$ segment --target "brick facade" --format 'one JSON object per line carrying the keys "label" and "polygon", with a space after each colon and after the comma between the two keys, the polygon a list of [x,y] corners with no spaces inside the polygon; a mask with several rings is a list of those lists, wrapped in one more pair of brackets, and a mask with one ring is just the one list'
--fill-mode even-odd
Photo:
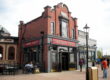
{"label": "brick facade", "polygon": [[25,35],[22,35],[27,38],[25,39],[29,39],[35,37],[33,38],[37,38],[41,36],[40,32],[43,31],[45,31],[43,32],[47,35],[50,34],[50,29],[51,31],[50,27],[51,29],[50,24],[51,22],[55,22],[55,35],[61,36],[60,35],[60,31],[59,27],[60,23],[59,20],[59,16],[62,16],[61,13],[62,12],[66,14],[68,18],[68,38],[72,39],[70,38],[72,38],[72,34],[71,30],[74,29],[75,29],[76,35],[75,33],[76,38],[75,38],[77,41],[78,37],[78,29],[77,22],[77,18],[73,18],[71,15],[71,11],[70,13],[66,5],[64,5],[61,3],[59,4],[53,7],[55,8],[53,9],[52,10],[50,6],[46,6],[44,9],[44,11],[41,16],[25,24],[22,22],[21,23],[19,26],[23,26],[21,25],[24,24],[22,25],[26,27],[22,27],[23,31],[21,33],[19,28],[19,37],[21,37],[21,36],[25,31]]}
{"label": "brick facade", "polygon": [[[19,28],[19,50],[20,56],[24,56],[23,55],[25,50],[22,50],[22,49],[31,47],[35,46],[35,45],[40,47],[41,49],[41,43],[42,43],[41,41],[43,40],[43,55],[42,53],[43,57],[43,61],[45,70],[47,70],[49,66],[48,58],[49,56],[49,48],[51,47],[50,44],[52,44],[52,46],[57,45],[57,47],[60,46],[68,46],[67,49],[68,47],[69,49],[69,45],[67,44],[72,42],[76,45],[72,47],[74,48],[77,48],[78,33],[77,18],[73,18],[71,15],[71,13],[68,8],[65,4],[60,3],[56,5],[55,5],[53,9],[49,6],[46,6],[44,9],[44,11],[41,16],[27,23],[25,23],[22,21],[20,21]],[[60,27],[61,23],[60,22],[60,18],[64,18],[68,23],[67,28],[67,35],[68,37],[66,38],[61,36],[61,31]],[[53,39],[57,39],[62,41],[62,45],[56,44],[51,43],[52,38]],[[51,22],[54,22],[55,28],[54,33],[52,36],[51,31]],[[73,28],[75,32],[75,37],[73,40],[72,36],[73,36],[72,32]],[[39,43],[33,44],[34,42],[32,41],[37,41],[37,39]],[[24,57],[21,57],[21,63],[22,63],[24,59],[22,58]],[[41,34],[42,31],[45,34]],[[24,46],[27,45],[28,45],[28,47]],[[42,38],[43,36],[43,39]],[[70,46],[71,47],[73,46]]]}

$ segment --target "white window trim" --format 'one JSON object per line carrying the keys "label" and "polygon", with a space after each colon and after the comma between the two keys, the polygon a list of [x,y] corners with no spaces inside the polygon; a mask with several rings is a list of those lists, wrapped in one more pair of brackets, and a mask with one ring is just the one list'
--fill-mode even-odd
{"label": "white window trim", "polygon": [[51,29],[52,30],[50,26],[50,32],[51,35],[55,35],[55,22],[53,21],[49,24],[51,25],[52,22],[54,26],[53,33],[52,33]]}

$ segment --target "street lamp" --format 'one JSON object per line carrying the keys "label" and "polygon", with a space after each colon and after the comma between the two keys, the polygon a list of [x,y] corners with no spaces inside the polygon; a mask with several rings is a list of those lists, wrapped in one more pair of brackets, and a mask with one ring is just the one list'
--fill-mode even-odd
{"label": "street lamp", "polygon": [[0,61],[2,57],[2,54],[0,54]]}
{"label": "street lamp", "polygon": [[41,67],[42,65],[41,71],[44,71],[44,66],[43,59],[43,55],[44,47],[43,49],[44,44],[43,46],[44,40],[44,31],[41,31],[40,34],[42,35],[41,38],[41,55],[40,53],[41,57],[40,56],[41,60]]}
{"label": "street lamp", "polygon": [[88,67],[88,42],[89,30],[90,27],[87,26],[87,23],[83,29],[85,30],[86,36],[86,80],[89,80],[89,76]]}
{"label": "street lamp", "polygon": [[43,57],[43,49],[44,37],[44,31],[41,31],[40,34],[42,35],[41,38],[41,43],[42,51],[41,49],[42,55],[42,59]]}

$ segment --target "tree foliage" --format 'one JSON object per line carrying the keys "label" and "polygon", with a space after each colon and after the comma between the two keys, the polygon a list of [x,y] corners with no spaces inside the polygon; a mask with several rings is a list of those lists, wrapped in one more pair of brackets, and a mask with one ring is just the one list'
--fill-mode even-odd
{"label": "tree foliage", "polygon": [[97,50],[97,58],[102,58],[103,54],[102,56],[103,52],[101,50]]}

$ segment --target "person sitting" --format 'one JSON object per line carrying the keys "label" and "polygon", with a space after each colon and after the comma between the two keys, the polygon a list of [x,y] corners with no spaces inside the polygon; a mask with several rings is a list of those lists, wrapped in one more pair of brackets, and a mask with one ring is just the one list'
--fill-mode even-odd
{"label": "person sitting", "polygon": [[25,70],[29,73],[33,73],[33,66],[32,62],[30,62],[25,65]]}

